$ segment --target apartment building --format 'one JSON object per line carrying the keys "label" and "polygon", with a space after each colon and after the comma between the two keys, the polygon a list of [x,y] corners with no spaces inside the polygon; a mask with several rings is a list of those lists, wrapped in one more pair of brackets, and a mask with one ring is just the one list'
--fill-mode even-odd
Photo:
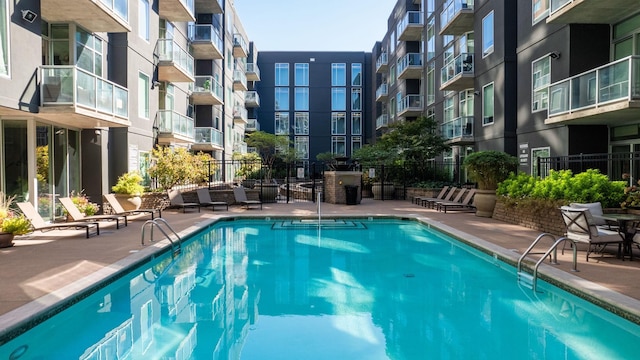
{"label": "apartment building", "polygon": [[130,170],[144,170],[149,166],[151,149],[156,145],[188,148],[209,153],[216,159],[230,159],[233,151],[242,150],[247,118],[236,114],[246,114],[245,95],[249,81],[256,81],[255,54],[251,53],[248,39],[231,1],[217,0],[24,0],[17,2],[0,0],[0,62],[0,191],[37,204],[43,217],[55,217],[54,198],[83,190],[94,202],[101,202],[101,194],[108,192],[119,175]]}

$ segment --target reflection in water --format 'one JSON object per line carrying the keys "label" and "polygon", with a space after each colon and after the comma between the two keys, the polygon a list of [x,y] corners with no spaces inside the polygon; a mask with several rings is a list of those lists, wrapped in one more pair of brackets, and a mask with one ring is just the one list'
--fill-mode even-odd
{"label": "reflection in water", "polygon": [[475,256],[438,233],[414,223],[386,220],[381,222],[365,221],[361,227],[339,228],[323,227],[321,238],[317,228],[307,227],[274,229],[274,222],[237,221],[221,224],[198,236],[183,247],[182,255],[174,259],[169,256],[154,260],[148,268],[136,270],[25,334],[0,347],[0,358],[31,358],[62,359],[196,359],[364,359],[495,358],[497,353],[506,358],[632,358],[630,347],[640,339],[638,327],[597,309],[592,305],[542,284],[543,293],[534,294],[517,286],[513,272],[494,265],[492,259]]}

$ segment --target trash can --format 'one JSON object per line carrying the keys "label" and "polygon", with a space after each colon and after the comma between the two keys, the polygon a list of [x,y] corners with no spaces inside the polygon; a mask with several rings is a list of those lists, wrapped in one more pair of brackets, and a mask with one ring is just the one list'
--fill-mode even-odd
{"label": "trash can", "polygon": [[356,185],[345,185],[346,203],[348,205],[356,205],[357,203],[358,193],[358,186]]}

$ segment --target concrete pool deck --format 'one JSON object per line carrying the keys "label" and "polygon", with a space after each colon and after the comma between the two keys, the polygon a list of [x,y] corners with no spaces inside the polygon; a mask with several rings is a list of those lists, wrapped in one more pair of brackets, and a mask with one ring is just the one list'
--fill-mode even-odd
{"label": "concrete pool deck", "polygon": [[[132,258],[160,250],[161,241],[141,246],[141,228],[148,216],[130,217],[129,226],[116,230],[115,223],[101,224],[100,235],[86,239],[84,231],[76,230],[38,232],[16,238],[13,247],[0,249],[0,333],[59,300],[122,268]],[[322,215],[367,216],[395,216],[416,218],[443,228],[453,235],[474,242],[485,242],[504,258],[517,259],[520,255],[541,232],[519,226],[508,224],[489,218],[481,218],[467,212],[450,212],[446,214],[401,200],[382,201],[364,198],[361,204],[353,206],[321,203]],[[589,263],[585,261],[585,251],[582,245],[578,252],[578,272],[571,272],[572,251],[558,252],[559,265],[544,264],[540,269],[540,273],[564,280],[594,296],[619,305],[624,309],[640,315],[640,251],[634,246],[636,260],[630,261],[616,258],[613,246],[609,248],[611,253],[591,255]],[[201,212],[193,211],[185,213],[174,209],[163,210],[163,218],[178,232],[188,233],[202,225],[223,217],[234,216],[270,217],[287,216],[317,217],[316,203],[292,203],[288,204],[264,204],[263,210],[253,208],[248,210],[237,206],[230,206],[228,212],[217,208],[214,213],[208,208],[202,208]]]}

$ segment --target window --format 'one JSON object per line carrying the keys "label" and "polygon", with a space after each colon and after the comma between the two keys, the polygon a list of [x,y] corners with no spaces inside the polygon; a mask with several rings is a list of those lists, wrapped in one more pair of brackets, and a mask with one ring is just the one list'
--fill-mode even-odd
{"label": "window", "polygon": [[532,23],[534,24],[547,17],[549,13],[549,0],[532,0]]}
{"label": "window", "polygon": [[331,133],[333,135],[345,135],[346,133],[346,114],[343,112],[334,112],[333,114],[332,112]]}
{"label": "window", "polygon": [[5,0],[0,0],[0,76],[9,76],[9,30],[8,7],[8,2]]}
{"label": "window", "polygon": [[150,31],[149,0],[139,0],[139,4],[138,27],[138,33],[141,38],[148,42],[150,37],[149,35]]}
{"label": "window", "polygon": [[535,148],[531,149],[531,174],[535,176],[540,176],[543,178],[549,175],[549,164],[542,164],[542,168],[539,175],[538,172],[538,158],[546,158],[550,157],[550,147],[542,147],[540,148]]}
{"label": "window", "polygon": [[331,102],[332,100],[331,106],[331,110],[334,111],[346,111],[346,89],[344,88],[332,88],[331,91],[331,97],[332,95]]}
{"label": "window", "polygon": [[359,136],[355,136],[351,138],[351,154],[358,150],[362,147],[362,138]]}
{"label": "window", "polygon": [[455,118],[454,105],[454,97],[450,96],[444,99],[443,108],[444,113],[443,116],[443,122],[446,122],[451,121]]}
{"label": "window", "polygon": [[393,65],[390,65],[389,79],[389,86],[395,84],[396,76],[396,68],[395,64],[391,64]]}
{"label": "window", "polygon": [[360,88],[353,88],[351,91],[351,110],[356,111],[361,111],[362,109],[362,104],[361,97],[362,89]]}
{"label": "window", "polygon": [[294,116],[294,134],[297,135],[309,135],[309,113],[303,112],[296,112]]}
{"label": "window", "polygon": [[433,104],[435,101],[435,95],[436,91],[435,84],[435,69],[434,71],[435,66],[433,62],[430,62],[427,67],[426,86],[426,104],[429,105]]}
{"label": "window", "polygon": [[296,136],[294,140],[294,147],[296,154],[299,159],[309,159],[309,138],[304,136]]}
{"label": "window", "polygon": [[77,66],[91,73],[101,77],[102,75],[102,40],[99,38],[77,27],[76,36],[76,62]]}
{"label": "window", "polygon": [[493,11],[483,18],[482,23],[482,53],[484,57],[490,54],[494,51],[494,15]]}
{"label": "window", "polygon": [[295,93],[294,106],[296,111],[309,111],[309,88],[300,88],[298,87],[294,89]]}
{"label": "window", "polygon": [[548,89],[550,82],[550,68],[551,60],[549,56],[546,56],[537,60],[532,63],[532,112],[534,112],[548,109]]}
{"label": "window", "polygon": [[289,64],[285,63],[276,63],[275,66],[275,86],[289,86]]}
{"label": "window", "polygon": [[483,125],[493,124],[494,120],[494,85],[495,84],[491,83],[483,87],[482,95],[483,93]]}
{"label": "window", "polygon": [[149,119],[149,98],[150,80],[149,76],[139,71],[138,92],[138,115],[140,118]]}
{"label": "window", "polygon": [[295,66],[295,86],[309,86],[309,64],[307,63],[296,63]]}
{"label": "window", "polygon": [[472,117],[474,114],[474,95],[473,90],[468,89],[463,91],[459,93],[459,117]]}
{"label": "window", "polygon": [[289,110],[289,88],[280,88],[276,87],[275,90],[275,105],[274,109],[277,111],[285,111]]}
{"label": "window", "polygon": [[344,136],[332,136],[331,141],[332,141],[331,148],[331,152],[338,155],[346,156],[346,137]]}
{"label": "window", "polygon": [[428,62],[429,61],[435,57],[435,18],[431,18],[428,23],[427,26],[427,42],[426,40],[427,48],[426,61]]}
{"label": "window", "polygon": [[351,134],[354,135],[362,135],[362,113],[352,113],[351,116]]}
{"label": "window", "polygon": [[362,86],[362,64],[360,63],[353,63],[351,66],[351,85],[354,86]]}
{"label": "window", "polygon": [[346,86],[346,64],[344,63],[332,63],[331,68],[331,74],[332,86]]}
{"label": "window", "polygon": [[276,112],[275,115],[275,134],[278,135],[288,135],[289,133],[289,113],[283,112]]}

